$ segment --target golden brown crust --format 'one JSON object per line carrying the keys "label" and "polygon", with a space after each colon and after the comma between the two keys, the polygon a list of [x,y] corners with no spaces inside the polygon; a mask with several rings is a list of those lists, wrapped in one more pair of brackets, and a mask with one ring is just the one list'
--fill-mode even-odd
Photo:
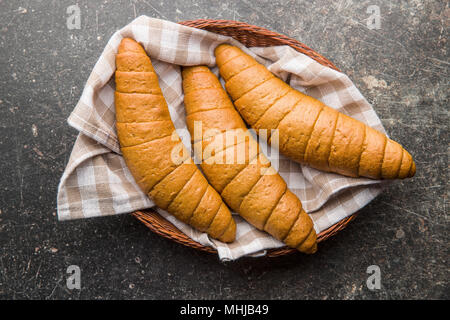
{"label": "golden brown crust", "polygon": [[158,77],[155,72],[131,72],[115,71],[116,85],[116,92],[127,93],[141,93],[161,95],[161,91],[159,87]]}
{"label": "golden brown crust", "polygon": [[[270,166],[270,162],[268,163],[260,160],[264,155],[258,155],[258,159],[255,163],[251,163],[245,166],[223,189],[221,195],[230,208],[236,212],[239,212],[241,204],[246,196],[264,173],[267,171]],[[212,179],[213,177],[209,178]]]}
{"label": "golden brown crust", "polygon": [[387,144],[385,150],[384,157],[381,170],[382,177],[388,179],[393,179],[397,177],[400,169],[402,160],[403,152],[403,148],[396,142],[392,140],[388,139]]}
{"label": "golden brown crust", "polygon": [[[411,167],[409,172],[407,176],[408,177],[413,177],[415,175],[416,171],[416,166],[413,160],[411,166]],[[408,154],[411,159],[413,158]]]}
{"label": "golden brown crust", "polygon": [[316,168],[325,171],[329,171],[328,160],[330,153],[332,140],[335,132],[339,113],[335,110],[324,106],[313,126],[313,129],[306,146],[304,162],[309,163],[314,163]]}
{"label": "golden brown crust", "polygon": [[206,191],[208,184],[205,178],[199,170],[195,170],[193,175],[183,187],[181,190],[172,201],[168,207],[167,211],[176,213],[176,215],[181,221],[185,221],[189,222],[196,208],[200,202],[202,197]]}
{"label": "golden brown crust", "polygon": [[283,179],[277,174],[271,175],[263,175],[244,198],[241,204],[238,212],[240,213],[243,218],[259,229],[263,229],[266,222],[269,217],[285,192],[287,187]]}
{"label": "golden brown crust", "polygon": [[293,111],[288,112],[275,128],[279,130],[279,151],[289,157],[296,157],[304,161],[308,143],[310,139],[316,122],[324,106],[325,105],[317,103],[315,104],[307,104],[303,107],[299,107],[298,102],[292,110]]}
{"label": "golden brown crust", "polygon": [[[207,233],[211,235],[211,237],[216,238],[224,242],[228,242],[229,237],[228,230],[230,229],[232,230],[236,228],[234,220],[231,215],[226,205],[222,203],[211,224],[207,230]],[[227,226],[224,229],[223,226]]]}
{"label": "golden brown crust", "polygon": [[156,184],[150,192],[149,195],[154,200],[156,205],[162,209],[166,210],[171,203],[182,189],[188,182],[195,173],[197,168],[195,164],[191,163],[184,163],[178,167],[169,174],[164,177],[160,182]]}
{"label": "golden brown crust", "polygon": [[236,226],[229,210],[223,202],[219,195],[208,183],[205,178],[189,156],[174,128],[166,103],[159,86],[158,79],[150,60],[141,46],[132,39],[123,39],[120,45],[116,59],[117,70],[115,74],[116,86],[115,98],[116,112],[116,127],[123,156],[131,173],[142,190],[152,198],[156,205],[172,214],[178,219],[189,224],[198,230],[207,232],[212,237],[227,242],[233,241],[235,237]]}
{"label": "golden brown crust", "polygon": [[256,89],[270,79],[274,78],[274,75],[268,71],[265,67],[259,64],[256,64],[236,74],[227,81],[225,85],[227,91],[235,101],[242,97],[245,94],[252,90]]}
{"label": "golden brown crust", "polygon": [[381,167],[383,160],[387,137],[378,131],[368,126],[365,126],[365,138],[362,152],[360,157],[359,168],[358,176],[364,176],[372,178],[377,179],[381,177]]}
{"label": "golden brown crust", "polygon": [[398,175],[400,179],[403,178],[407,177],[408,174],[411,167],[412,161],[411,162],[412,159],[408,153],[405,149],[403,149],[402,160],[399,170],[399,171]]}
{"label": "golden brown crust", "polygon": [[165,103],[165,100],[162,94],[155,95],[149,94],[135,94],[121,93],[116,91],[115,96],[116,118],[117,122],[126,123],[148,122],[152,121],[171,120],[168,109],[159,107]]}
{"label": "golden brown crust", "polygon": [[[179,143],[179,141],[172,141],[170,136],[159,139],[146,142],[135,146],[127,147],[121,147],[121,151],[129,169],[136,181],[144,192],[148,193],[155,185],[178,166],[171,158],[170,155],[172,151]],[[181,160],[184,161],[187,157]]]}
{"label": "golden brown crust", "polygon": [[[294,110],[295,107],[303,97],[296,91],[291,90],[285,95],[276,101],[264,112],[259,119],[253,126],[256,130],[263,129],[267,130],[267,128],[278,128],[282,120],[284,120],[289,113]],[[270,129],[267,133],[269,138],[271,134]]]}
{"label": "golden brown crust", "polygon": [[141,55],[144,53],[138,53],[129,51],[125,51],[116,55],[117,71],[122,71],[129,72],[127,71],[142,72],[154,72],[153,66],[152,66],[151,62],[145,59],[141,59]]}
{"label": "golden brown crust", "polygon": [[[185,103],[187,115],[186,119],[197,155],[202,161],[201,165],[203,172],[211,184],[221,195],[230,208],[237,212],[246,220],[260,230],[264,230],[281,241],[289,234],[291,239],[287,244],[304,252],[314,253],[316,249],[315,241],[309,241],[302,247],[298,248],[300,244],[300,239],[306,238],[312,231],[314,237],[315,233],[311,219],[306,213],[298,220],[301,209],[300,200],[291,192],[287,188],[286,184],[261,151],[257,141],[253,138],[215,75],[207,67],[183,67],[183,87],[185,91]],[[203,132],[207,137],[194,137],[194,121],[201,121]],[[267,97],[267,105],[274,103],[280,96]],[[225,64],[237,64],[242,63],[237,59],[232,59]],[[242,99],[254,100],[254,96],[243,95]],[[297,222],[296,229],[291,227]],[[229,75],[232,79],[237,75]],[[258,113],[263,113],[262,108]],[[211,130],[209,134],[205,132]]]}
{"label": "golden brown crust", "polygon": [[173,131],[172,124],[171,120],[161,120],[159,121],[147,122],[141,123],[137,122],[131,123],[125,123],[117,122],[116,125],[118,136],[120,142],[122,147],[127,147],[142,144],[146,142],[166,137],[172,135]]}
{"label": "golden brown crust", "polygon": [[356,120],[337,112],[315,99],[295,90],[280,79],[276,78],[269,70],[238,48],[227,44],[221,44],[215,50],[217,64],[221,75],[225,80],[225,86],[229,95],[233,98],[236,107],[246,122],[257,130],[265,129],[269,131],[275,129],[279,129],[279,148],[282,153],[294,160],[325,171],[330,171],[353,177],[363,176],[378,179],[390,179],[411,177],[415,174],[416,166],[410,155],[398,144],[375,130]]}
{"label": "golden brown crust", "polygon": [[[287,236],[283,241],[291,247],[294,247],[300,250],[300,245],[302,250],[307,250],[311,247],[316,243],[316,234],[314,230],[312,221],[309,218],[304,210],[302,209],[299,214],[297,219],[292,227],[289,231]],[[301,246],[307,240],[309,240],[305,245]]]}
{"label": "golden brown crust", "polygon": [[216,109],[219,105],[221,109],[222,108],[233,108],[232,103],[226,93],[222,91],[216,90],[216,88],[209,88],[201,90],[196,90],[186,93],[187,98],[193,103],[189,105],[194,109],[190,110],[187,110],[187,113],[192,114],[200,111],[204,111]]}
{"label": "golden brown crust", "polygon": [[361,154],[362,154],[360,150],[363,150],[363,146],[366,134],[366,126],[362,123],[341,113],[338,113],[338,118],[332,144],[331,145],[331,151],[329,157],[329,170],[334,172],[341,173],[343,167],[347,169],[342,173],[355,177],[359,177],[359,169]]}
{"label": "golden brown crust", "polygon": [[214,219],[222,203],[220,196],[212,187],[209,184],[203,196],[193,214],[191,218],[190,223],[195,226],[199,230],[204,232],[208,230]]}
{"label": "golden brown crust", "polygon": [[248,68],[254,65],[256,65],[256,61],[251,59],[249,59],[249,57],[245,55],[236,55],[231,59],[227,61],[223,64],[221,66],[225,65],[226,64],[227,66],[226,71],[223,76],[224,79],[227,80],[234,76],[239,70],[243,70],[244,68]]}
{"label": "golden brown crust", "polygon": [[[245,116],[246,122],[250,125],[254,125],[270,107],[289,92],[289,86],[279,79],[274,77],[263,83],[256,88],[248,92],[238,99],[236,100],[234,104],[241,114]],[[278,83],[280,81],[281,90],[273,91],[270,89]]]}
{"label": "golden brown crust", "polygon": [[[245,125],[241,117],[238,115],[234,109],[226,108],[221,108],[219,109],[213,109],[205,111],[200,112],[196,112],[192,114],[187,114],[186,118],[186,122],[189,132],[194,132],[194,128],[195,122],[201,123],[202,127],[202,132],[205,133],[214,129],[217,133],[240,128]],[[210,119],[209,121],[205,121],[205,119]],[[193,134],[191,138],[194,138]]]}
{"label": "golden brown crust", "polygon": [[285,239],[290,230],[297,219],[302,209],[302,205],[299,199],[298,199],[288,188],[274,209],[272,214],[266,222],[264,230],[273,235],[276,239],[281,240]]}

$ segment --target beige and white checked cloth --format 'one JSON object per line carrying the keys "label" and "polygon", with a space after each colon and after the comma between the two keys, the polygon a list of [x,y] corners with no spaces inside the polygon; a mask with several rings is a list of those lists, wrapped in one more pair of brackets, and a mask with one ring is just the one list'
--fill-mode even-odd
{"label": "beige and white checked cloth", "polygon": [[[374,110],[346,75],[321,65],[308,57],[287,46],[260,48],[247,48],[232,38],[162,20],[140,16],[112,36],[89,76],[80,100],[68,119],[68,123],[80,132],[73,148],[70,158],[59,185],[57,199],[58,219],[63,220],[121,214],[155,206],[153,202],[138,188],[121,155],[115,129],[114,85],[115,55],[122,37],[130,37],[141,43],[151,58],[176,128],[186,146],[190,151],[190,138],[185,123],[185,116],[180,65],[208,65],[217,76],[218,72],[215,65],[214,48],[221,43],[229,43],[238,46],[264,64],[275,74],[297,89],[352,117],[361,121],[384,133],[384,129]],[[380,181],[361,178],[348,178],[335,174],[322,172],[296,163],[280,156],[277,169],[290,188],[301,200],[305,209],[313,218],[315,230],[319,233],[365,206],[381,192],[383,187]],[[216,248],[221,260],[233,260],[248,255],[255,256],[264,255],[267,249],[280,247],[284,245],[264,232],[260,232],[236,215],[237,235],[235,243],[227,244],[217,241],[179,221],[163,210],[156,208],[159,213],[194,240],[202,244]]]}

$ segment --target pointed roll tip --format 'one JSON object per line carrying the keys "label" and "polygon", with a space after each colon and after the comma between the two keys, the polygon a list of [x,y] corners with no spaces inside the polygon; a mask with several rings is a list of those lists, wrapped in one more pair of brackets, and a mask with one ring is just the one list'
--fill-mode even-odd
{"label": "pointed roll tip", "polygon": [[210,71],[208,67],[207,66],[199,65],[197,66],[183,66],[182,69],[182,75],[183,79],[187,77],[191,74],[196,72],[209,71]]}
{"label": "pointed roll tip", "polygon": [[413,158],[409,152],[405,149],[403,149],[404,155],[402,161],[406,159],[406,163],[410,163],[409,169],[408,171],[403,173],[399,173],[399,178],[402,179],[406,178],[410,178],[414,176],[416,172],[416,165]]}
{"label": "pointed roll tip", "polygon": [[226,243],[230,243],[234,241],[236,236],[236,224],[232,216],[230,223],[224,233],[219,239],[221,241]]}
{"label": "pointed roll tip", "polygon": [[296,249],[301,252],[307,254],[312,254],[316,252],[317,250],[317,234],[314,228],[313,223],[309,215],[302,209],[302,213],[304,213],[305,217],[308,217],[309,221],[308,225],[308,229],[309,231],[307,236],[297,245],[296,244]]}
{"label": "pointed roll tip", "polygon": [[297,247],[298,250],[306,254],[314,254],[317,250],[318,246],[317,245],[317,235],[314,229],[313,229],[306,239],[305,239],[301,245]]}
{"label": "pointed roll tip", "polygon": [[228,44],[224,43],[219,45],[215,48],[214,52],[216,56],[220,54],[222,52],[228,48],[234,47]]}
{"label": "pointed roll tip", "polygon": [[408,176],[410,178],[414,176],[416,172],[416,166],[414,161],[413,159],[412,163]]}
{"label": "pointed roll tip", "polygon": [[317,242],[307,250],[303,253],[308,254],[313,254],[317,252],[318,248]]}
{"label": "pointed roll tip", "polygon": [[146,53],[142,45],[133,39],[129,38],[123,38],[118,48],[118,53],[131,52],[141,53],[146,54]]}

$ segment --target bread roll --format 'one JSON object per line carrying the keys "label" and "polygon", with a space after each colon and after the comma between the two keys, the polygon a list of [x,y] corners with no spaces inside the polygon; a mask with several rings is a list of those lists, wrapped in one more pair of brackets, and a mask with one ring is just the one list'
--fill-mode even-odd
{"label": "bread roll", "polygon": [[235,238],[236,226],[229,210],[219,195],[209,184],[192,160],[176,132],[150,59],[140,44],[130,38],[126,38],[120,43],[116,57],[116,65],[117,69],[115,74],[116,88],[115,96],[116,118],[116,127],[122,153],[128,167],[139,186],[155,203],[159,207],[169,212],[178,219],[211,236],[224,242],[232,242]]}
{"label": "bread roll", "polygon": [[198,158],[202,160],[201,167],[208,180],[232,210],[240,214],[244,219],[257,228],[267,232],[277,239],[282,241],[289,246],[306,253],[313,253],[317,250],[316,235],[311,218],[303,209],[300,201],[287,187],[286,183],[271,165],[269,161],[261,151],[257,142],[251,135],[216,76],[207,67],[201,66],[183,68],[182,74],[183,78],[184,100],[187,114],[186,120]]}
{"label": "bread roll", "polygon": [[352,177],[358,177],[362,176],[377,179],[400,179],[414,176],[416,167],[411,155],[399,144],[372,128],[327,106],[321,102],[294,89],[280,79],[276,77],[265,67],[238,48],[223,43],[215,49],[216,61],[221,75],[225,81],[226,90],[232,98],[237,109],[247,123],[256,130],[265,129],[270,133],[272,129],[278,129],[279,135],[279,143],[278,147],[281,153],[298,162],[324,171],[333,172]]}

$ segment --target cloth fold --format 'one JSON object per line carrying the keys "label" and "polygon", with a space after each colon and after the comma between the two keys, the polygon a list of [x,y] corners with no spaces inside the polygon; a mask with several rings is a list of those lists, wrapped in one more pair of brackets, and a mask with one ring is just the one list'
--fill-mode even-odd
{"label": "cloth fold", "polygon": [[[330,106],[385,133],[380,120],[371,106],[345,74],[323,66],[288,46],[262,47],[247,48],[232,38],[162,20],[140,16],[112,36],[91,72],[78,103],[68,119],[69,125],[77,129],[79,133],[58,188],[57,203],[58,219],[64,220],[129,213],[137,210],[154,207],[154,203],[138,188],[121,155],[115,127],[114,86],[115,56],[122,37],[130,37],[141,43],[151,59],[156,72],[174,124],[186,147],[191,150],[189,133],[186,127],[180,66],[195,65],[208,65],[217,76],[214,53],[215,47],[221,43],[228,43],[239,47],[265,65],[274,73],[296,89],[320,100]],[[381,192],[384,184],[380,181],[363,178],[349,178],[336,174],[322,172],[294,162],[272,151],[268,158],[277,164],[278,170],[290,189],[300,198],[306,211],[311,215],[316,232],[319,233],[362,208]],[[216,248],[221,260],[233,260],[248,255],[257,256],[264,255],[267,249],[280,247],[284,245],[266,233],[259,231],[236,215],[237,229],[236,241],[228,244],[212,239],[178,220],[163,210],[156,208],[159,213],[195,241]]]}

